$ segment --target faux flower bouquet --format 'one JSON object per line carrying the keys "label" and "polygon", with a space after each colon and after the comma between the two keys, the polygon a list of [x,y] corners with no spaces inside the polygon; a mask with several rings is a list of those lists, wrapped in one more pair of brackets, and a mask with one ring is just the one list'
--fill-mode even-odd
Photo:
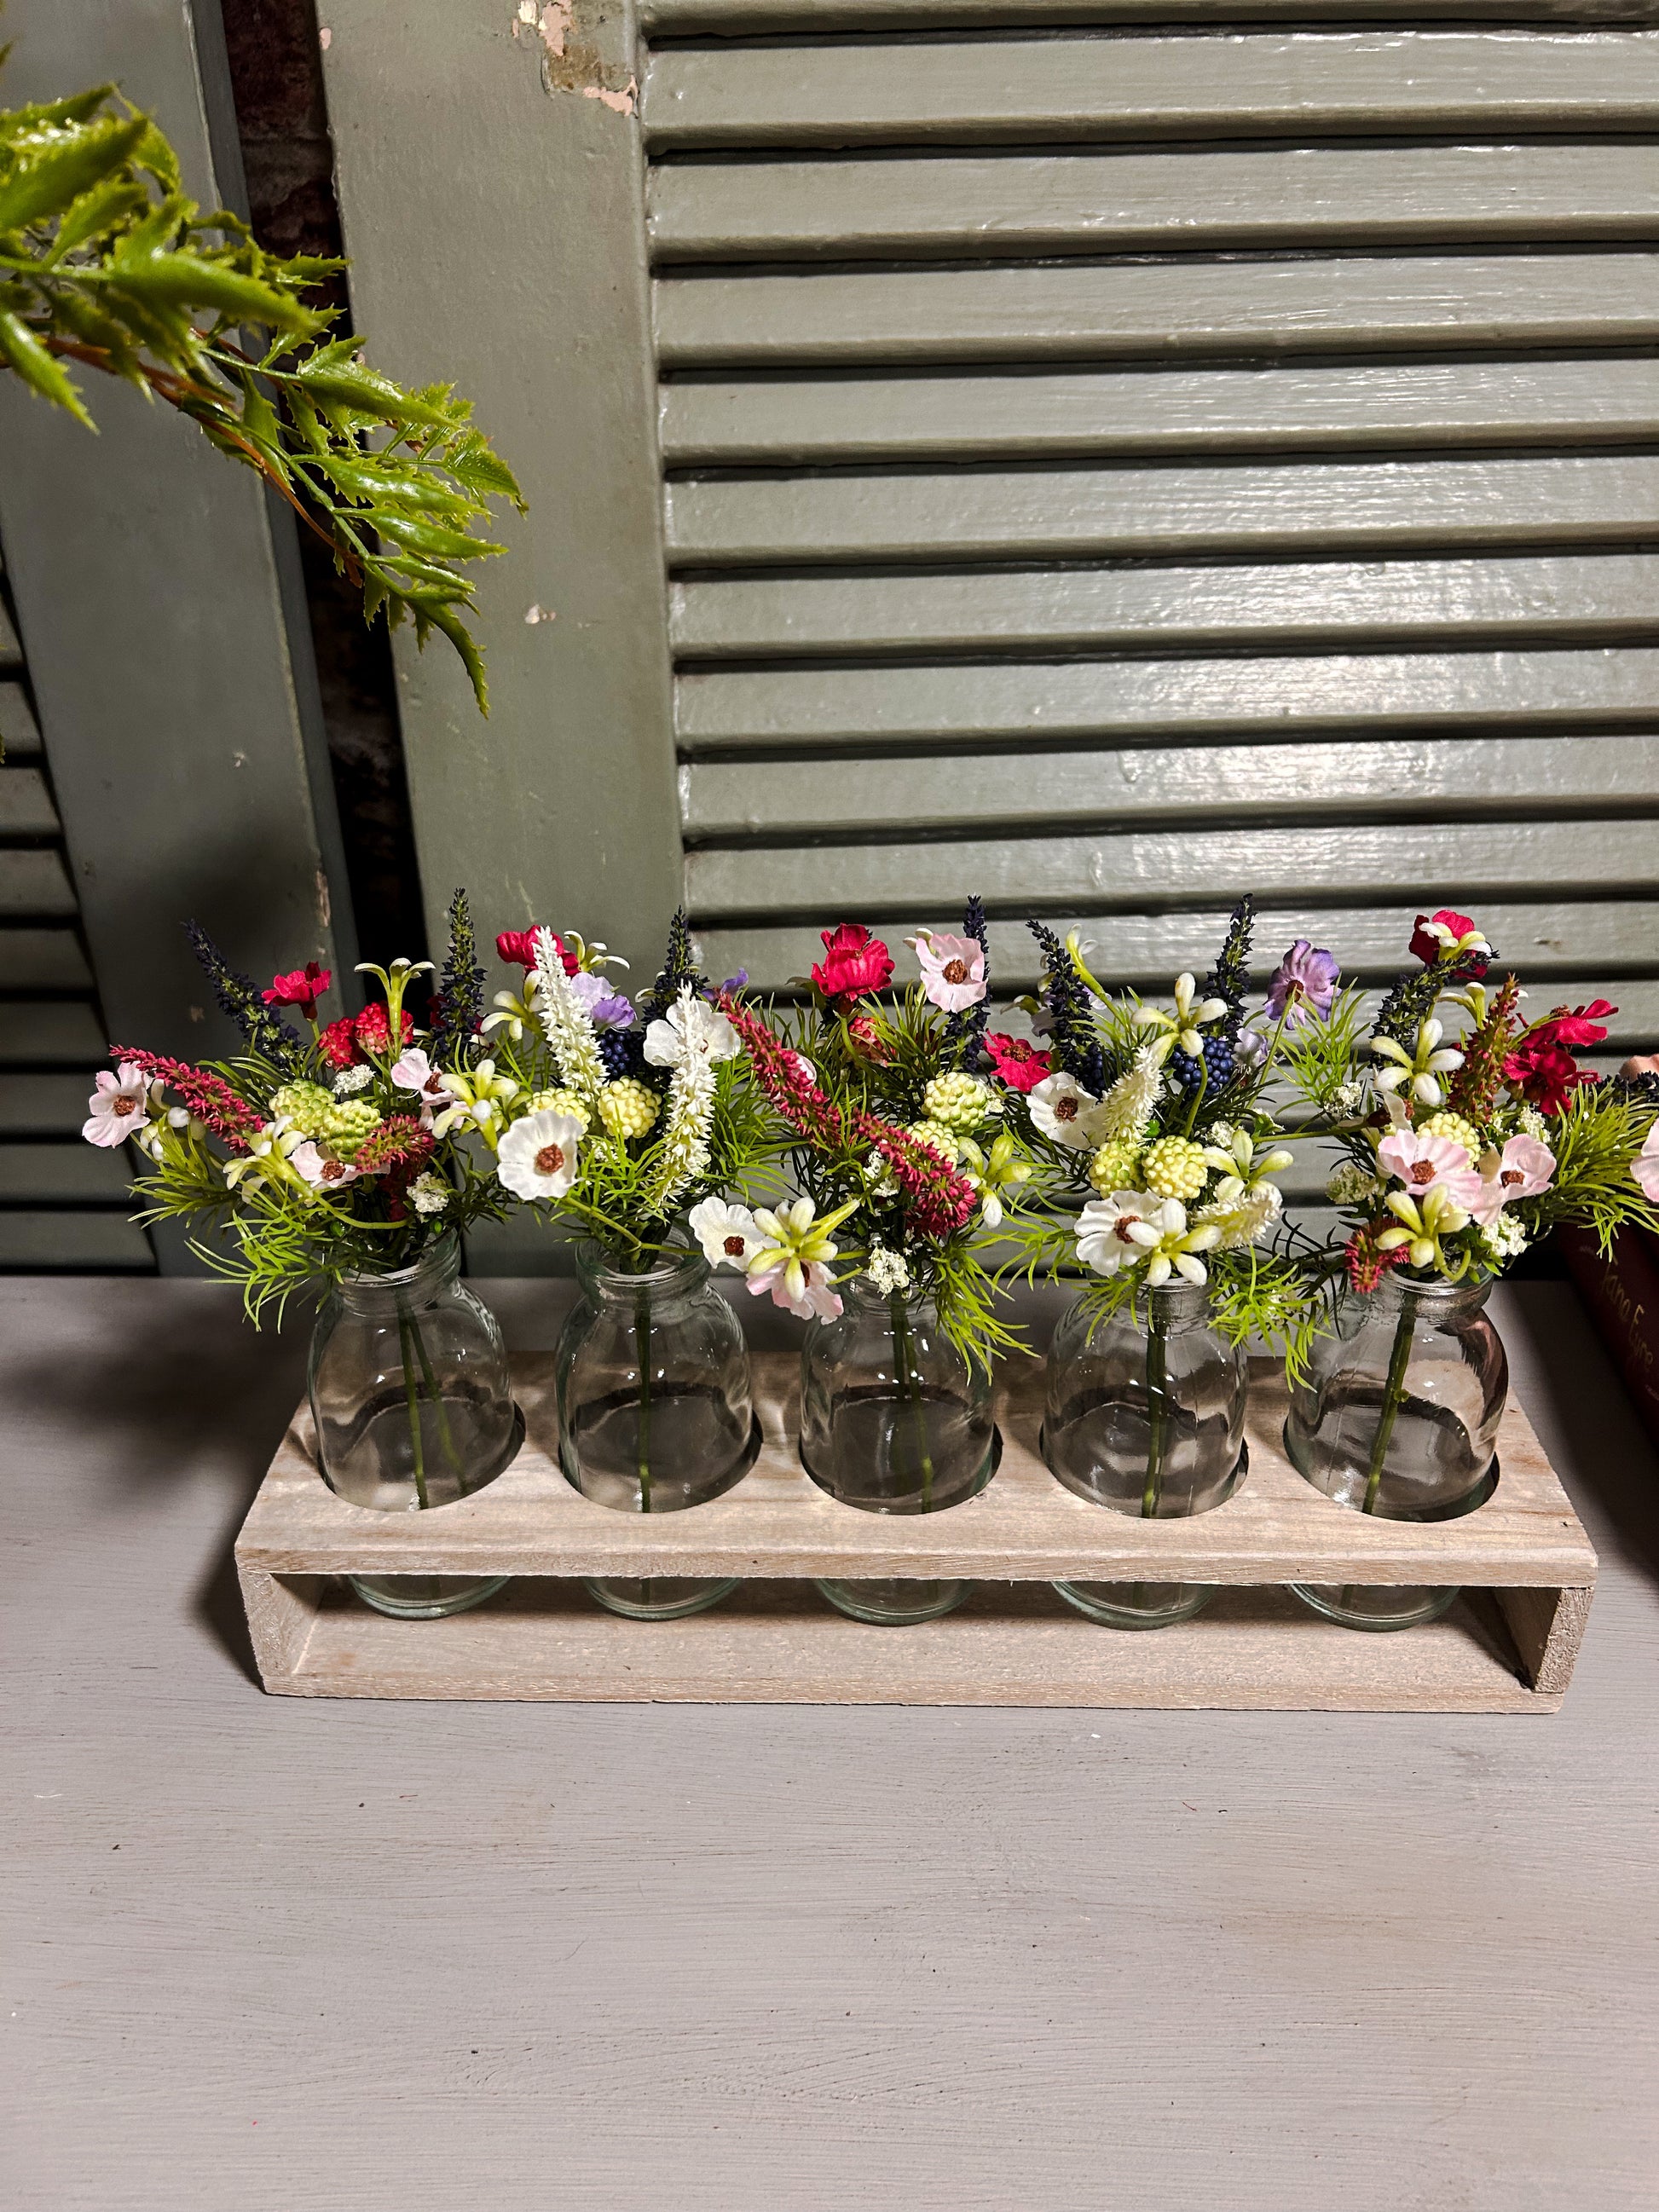
{"label": "faux flower bouquet", "polygon": [[605,971],[617,963],[602,947],[540,926],[497,938],[501,957],[526,969],[523,997],[501,993],[483,1025],[494,1043],[438,1126],[469,1115],[496,1154],[496,1174],[503,1190],[584,1230],[619,1270],[646,1272],[669,1246],[689,1247],[688,1215],[743,1182],[766,1152],[762,1108],[743,1078],[738,1036],[696,968],[684,915],[675,916],[663,969],[652,988],[632,1003]]}
{"label": "faux flower bouquet", "polygon": [[1446,909],[1418,919],[1410,949],[1418,964],[1398,979],[1365,1035],[1360,999],[1349,992],[1301,1036],[1293,1060],[1299,1088],[1314,1115],[1309,1131],[1336,1139],[1348,1156],[1330,1180],[1329,1194],[1352,1224],[1341,1256],[1351,1285],[1369,1291],[1391,1267],[1421,1279],[1490,1279],[1562,1221],[1593,1228],[1605,1253],[1627,1222],[1659,1229],[1659,1105],[1641,1078],[1601,1082],[1574,1055],[1603,1041],[1614,1006],[1601,1000],[1525,1023],[1513,975],[1492,989],[1485,980],[1495,953],[1471,918]]}
{"label": "faux flower bouquet", "polygon": [[1213,1324],[1235,1344],[1257,1334],[1298,1363],[1319,1324],[1318,1303],[1303,1268],[1285,1251],[1263,1249],[1281,1213],[1281,1192],[1271,1179],[1291,1161],[1267,1091],[1281,1065],[1285,1038],[1330,1008],[1338,984],[1334,957],[1298,939],[1273,974],[1261,1013],[1245,1012],[1254,909],[1248,897],[1236,909],[1218,961],[1200,987],[1188,973],[1176,979],[1170,1009],[1109,992],[1089,972],[1076,932],[1065,941],[1034,921],[1044,974],[1038,998],[1024,1002],[1045,1042],[1038,1046],[994,1034],[988,1041],[1014,1123],[1043,1164],[1035,1194],[1044,1211],[1021,1230],[1028,1279],[1079,1260],[1100,1279],[1090,1293],[1103,1318],[1175,1279],[1209,1288]]}
{"label": "faux flower bouquet", "polygon": [[[230,969],[204,933],[191,927],[192,939],[222,1009],[240,1027],[247,1050],[235,1060],[197,1065],[128,1046],[111,1048],[117,1069],[99,1075],[82,1135],[103,1147],[132,1141],[149,1164],[134,1185],[148,1220],[180,1217],[215,1240],[192,1245],[212,1267],[242,1282],[247,1310],[255,1322],[273,1298],[279,1311],[294,1289],[409,1267],[434,1236],[507,1212],[507,1194],[456,1138],[454,1098],[479,1081],[481,986],[465,894],[453,902],[449,966],[422,1030],[404,1001],[427,963],[364,967],[384,994],[358,1014],[322,1021],[318,1005],[331,988],[332,975],[313,963],[260,988]],[[303,1036],[283,1016],[292,1008],[307,1024]]]}
{"label": "faux flower bouquet", "polygon": [[803,982],[811,1003],[779,1034],[727,993],[718,1002],[744,1045],[756,1084],[776,1115],[793,1196],[769,1208],[705,1204],[692,1218],[711,1260],[744,1269],[750,1287],[799,1315],[833,1318],[842,1311],[836,1282],[860,1273],[900,1310],[907,1296],[933,1299],[945,1332],[965,1358],[988,1369],[994,1350],[1016,1341],[997,1317],[981,1251],[987,1234],[1000,1227],[1032,1169],[1023,1146],[1004,1121],[1002,1092],[980,1071],[988,1006],[988,957],[982,908],[969,901],[962,935],[921,930],[912,941],[921,980],[890,994],[895,963],[889,948],[860,925],[844,924],[822,933],[825,956]]}

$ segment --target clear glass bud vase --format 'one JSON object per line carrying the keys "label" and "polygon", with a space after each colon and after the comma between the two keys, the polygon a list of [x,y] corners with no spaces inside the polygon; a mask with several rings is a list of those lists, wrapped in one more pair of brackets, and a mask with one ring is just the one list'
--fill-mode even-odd
{"label": "clear glass bud vase", "polygon": [[[1508,1364],[1501,1340],[1484,1310],[1489,1284],[1418,1282],[1391,1273],[1372,1293],[1345,1297],[1336,1334],[1318,1342],[1304,1380],[1293,1387],[1284,1437],[1289,1457],[1309,1482],[1342,1504],[1384,1518],[1425,1521],[1455,1518],[1484,1504],[1498,1481],[1495,1439],[1507,1397]],[[1295,1593],[1318,1612],[1352,1628],[1403,1628],[1432,1620],[1446,1610],[1458,1594],[1456,1586],[1297,1585]]]}
{"label": "clear glass bud vase", "polygon": [[[977,1494],[994,1471],[996,1442],[988,1376],[966,1360],[944,1333],[933,1302],[899,1292],[886,1294],[861,1279],[844,1287],[842,1316],[810,1324],[803,1348],[800,1456],[813,1481],[843,1504],[875,1514],[914,1515],[945,1510]],[[883,1624],[914,1623],[939,1617],[963,1603],[972,1588],[966,1579],[883,1578],[818,1581],[817,1587],[832,1605],[855,1620]]]}
{"label": "clear glass bud vase", "polygon": [[[1231,1497],[1245,1471],[1246,1367],[1243,1352],[1208,1324],[1209,1295],[1202,1286],[1182,1284],[1152,1288],[1139,1303],[1140,1319],[1127,1308],[1104,1320],[1085,1294],[1072,1306],[1056,1329],[1048,1356],[1043,1438],[1044,1458],[1057,1479],[1076,1495],[1121,1513],[1146,1517],[1180,1517],[1211,1510]],[[1192,1617],[1214,1595],[1214,1585],[1070,1581],[1053,1585],[1074,1607],[1096,1620],[1124,1628],[1157,1628]]]}
{"label": "clear glass bud vase", "polygon": [[[476,1492],[495,1480],[515,1455],[523,1431],[513,1401],[506,1347],[495,1316],[459,1278],[460,1248],[453,1235],[439,1238],[413,1266],[396,1273],[349,1279],[328,1293],[319,1312],[309,1352],[308,1389],[320,1470],[330,1488],[351,1504],[382,1512],[436,1510]],[[377,1610],[400,1617],[433,1618],[467,1610],[502,1588],[507,1577],[346,1576],[357,1595]]]}
{"label": "clear glass bud vase", "polygon": [[[614,1267],[596,1245],[583,1244],[576,1255],[583,1296],[569,1316],[559,1341],[556,1364],[562,1468],[572,1485],[593,1501],[623,1513],[663,1513],[687,1510],[722,1495],[742,1478],[759,1449],[747,1349],[737,1315],[710,1283],[708,1266],[697,1252],[673,1253],[641,1273]],[[632,1618],[665,1620],[702,1611],[735,1588],[735,1578],[587,1578],[584,1585],[600,1605]]]}

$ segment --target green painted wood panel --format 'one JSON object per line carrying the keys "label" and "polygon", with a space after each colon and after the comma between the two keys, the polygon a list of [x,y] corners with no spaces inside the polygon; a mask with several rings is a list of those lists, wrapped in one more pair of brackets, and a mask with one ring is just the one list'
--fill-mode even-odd
{"label": "green painted wood panel", "polygon": [[155,1263],[144,1230],[116,1212],[20,1209],[0,1209],[0,1269],[21,1272],[150,1273]]}
{"label": "green painted wood panel", "polygon": [[31,920],[51,917],[74,918],[77,912],[76,893],[66,870],[63,855],[56,849],[39,848],[0,852],[0,917]]}
{"label": "green painted wood panel", "polygon": [[675,646],[689,657],[1043,650],[1182,650],[1202,645],[1320,646],[1370,641],[1490,641],[1577,642],[1653,634],[1659,600],[1659,555],[1631,553],[1492,559],[1293,562],[1264,565],[914,574],[899,592],[884,574],[770,575],[676,583],[670,597]]}
{"label": "green painted wood panel", "polygon": [[807,683],[795,668],[692,668],[682,673],[677,689],[680,749],[689,757],[720,752],[903,748],[950,750],[1017,738],[1047,744],[1094,739],[1240,735],[1295,737],[1332,728],[1370,732],[1422,727],[1462,734],[1517,726],[1574,730],[1600,723],[1659,726],[1659,652],[1650,647],[1591,650],[1340,653],[1288,659],[1268,656],[853,666],[816,665]]}
{"label": "green painted wood panel", "polygon": [[1205,28],[1303,19],[1324,23],[1408,15],[1411,24],[1461,26],[1474,21],[1650,25],[1659,20],[1654,0],[1413,0],[1407,12],[1400,0],[1249,0],[1246,9],[1236,0],[643,0],[641,20],[649,33],[666,39],[753,35],[768,33],[813,36],[838,32],[882,33],[912,27],[935,33],[963,27],[995,32],[1080,23],[1165,26],[1174,18]]}
{"label": "green painted wood panel", "polygon": [[131,1170],[125,1149],[113,1152],[93,1146],[77,1139],[74,1143],[0,1143],[0,1201],[8,1206],[104,1205],[120,1209],[124,1216],[131,1208],[127,1192]]}
{"label": "green painted wood panel", "polygon": [[0,836],[55,836],[60,826],[43,775],[37,768],[9,765],[0,769]]}
{"label": "green painted wood panel", "polygon": [[16,683],[0,683],[0,755],[9,764],[38,757],[40,750],[40,734],[22,684]]}
{"label": "green painted wood panel", "polygon": [[14,669],[21,665],[21,650],[15,631],[9,617],[3,600],[0,599],[0,670]]}
{"label": "green painted wood panel", "polygon": [[87,1117],[87,1100],[92,1085],[86,1073],[0,1073],[0,1136],[20,1137],[77,1135]]}
{"label": "green painted wood panel", "polygon": [[85,1075],[88,1092],[92,1087],[92,1071],[105,1062],[108,1042],[94,1007],[83,1001],[0,1001],[0,1066],[69,1066]]}
{"label": "green painted wood panel", "polygon": [[875,41],[656,52],[645,76],[642,106],[648,144],[656,149],[1087,138],[1321,137],[1352,131],[1379,135],[1455,131],[1477,117],[1481,132],[1644,130],[1659,120],[1659,36],[1650,33],[1390,31],[1265,33],[1220,30],[1200,40],[1148,35],[938,40],[925,50]]}
{"label": "green painted wood panel", "polygon": [[698,850],[687,854],[687,891],[698,917],[810,915],[826,907],[836,914],[955,908],[969,890],[1000,905],[1035,896],[1060,908],[1096,903],[1132,911],[1151,901],[1189,900],[1200,884],[1206,897],[1232,901],[1247,892],[1279,904],[1317,894],[1360,903],[1396,902],[1407,886],[1421,902],[1475,903],[1538,890],[1564,896],[1591,882],[1605,895],[1659,895],[1659,843],[1651,820],[1630,818],[1485,823],[1347,825],[1338,836],[1324,823],[1168,832],[1133,830],[1094,836],[1048,835],[1028,849],[1019,838],[993,836],[850,845],[829,848],[807,872],[790,849]]}
{"label": "green painted wood panel", "polygon": [[984,375],[680,377],[661,389],[661,437],[665,461],[673,466],[1006,459],[1401,447],[1424,448],[1582,445],[1659,439],[1659,371],[1648,356],[1289,366],[1269,368],[1048,372],[1007,370]]}
{"label": "green painted wood panel", "polygon": [[650,201],[650,243],[657,263],[979,258],[1152,251],[1299,248],[1348,253],[1383,246],[1652,240],[1659,228],[1659,167],[1645,143],[1380,147],[1346,146],[1103,155],[1079,154],[677,164],[656,171]]}
{"label": "green painted wood panel", "polygon": [[[490,928],[562,915],[653,970],[679,886],[648,307],[642,258],[643,185],[635,119],[575,88],[544,87],[542,42],[503,0],[330,0],[327,87],[356,312],[380,362],[407,379],[456,378],[522,483],[532,512],[499,533],[510,551],[482,580],[477,633],[489,655],[493,714],[479,723],[459,672],[439,648],[398,657],[400,698],[422,878],[434,936],[453,885],[465,881]],[[633,26],[621,10],[581,29],[595,41],[592,91],[628,81]]]}
{"label": "green painted wood panel", "polygon": [[1033,752],[864,761],[774,762],[761,774],[748,762],[690,764],[680,771],[685,831],[699,842],[791,842],[881,830],[922,833],[946,819],[955,832],[1035,832],[1048,824],[1168,820],[1272,821],[1289,814],[1340,820],[1395,817],[1406,807],[1437,818],[1553,811],[1557,813],[1659,812],[1659,735],[1416,741],[1135,748],[1116,751]]}
{"label": "green painted wood panel", "polygon": [[1659,331],[1659,264],[1650,255],[1542,252],[1527,258],[1524,283],[1510,257],[1379,257],[1372,259],[1003,265],[989,268],[664,276],[655,286],[658,354],[666,367],[1021,361],[1418,349],[1647,345]]}
{"label": "green painted wood panel", "polygon": [[73,927],[40,927],[25,926],[0,928],[0,991],[90,991],[93,980],[77,932]]}
{"label": "green painted wood panel", "polygon": [[1375,548],[1379,551],[1449,545],[1629,543],[1659,537],[1659,455],[1558,455],[1547,458],[1184,467],[829,474],[671,482],[665,495],[670,557],[683,567],[887,562],[1048,560],[1096,556]]}

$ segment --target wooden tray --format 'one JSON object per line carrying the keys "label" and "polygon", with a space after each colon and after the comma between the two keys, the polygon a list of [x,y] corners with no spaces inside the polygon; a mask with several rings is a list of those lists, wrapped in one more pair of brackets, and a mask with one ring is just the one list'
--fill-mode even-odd
{"label": "wooden tray", "polygon": [[[1282,1376],[1272,1362],[1252,1363],[1249,1476],[1227,1504],[1201,1517],[1142,1521],[1086,1504],[1055,1482],[1036,1453],[1042,1363],[1012,1361],[999,1385],[1002,1464],[981,1496],[937,1516],[880,1516],[842,1506],[816,1488],[799,1467],[794,1445],[798,1361],[789,1353],[757,1353],[753,1365],[764,1443],[754,1469],[723,1499],[660,1517],[618,1514],[580,1497],[556,1464],[551,1355],[522,1356],[514,1365],[526,1442],[508,1471],[477,1497],[426,1513],[378,1514],[340,1501],[317,1475],[304,1408],[285,1437],[238,1538],[235,1557],[264,1685],[276,1693],[370,1697],[1541,1711],[1558,1709],[1582,1640],[1596,1571],[1595,1555],[1520,1407],[1511,1401],[1499,1435],[1500,1482],[1487,1505],[1460,1520],[1427,1524],[1370,1520],[1323,1498],[1290,1468],[1279,1441],[1285,1407]],[[1362,1634],[1317,1619],[1278,1587],[1292,1580],[1327,1583],[1461,1583],[1467,1595],[1440,1622],[1399,1632]],[[807,1577],[966,1576],[983,1585],[965,1607],[939,1621],[896,1629],[855,1624],[829,1608]],[[1153,1632],[1116,1632],[1079,1615],[1046,1586],[1057,1578],[1229,1584],[1193,1621]],[[474,1612],[437,1621],[399,1621],[373,1613],[332,1578],[343,1572],[511,1576],[522,1579]],[[603,1612],[570,1577],[736,1575],[746,1586],[710,1613],[678,1622],[635,1623]]]}

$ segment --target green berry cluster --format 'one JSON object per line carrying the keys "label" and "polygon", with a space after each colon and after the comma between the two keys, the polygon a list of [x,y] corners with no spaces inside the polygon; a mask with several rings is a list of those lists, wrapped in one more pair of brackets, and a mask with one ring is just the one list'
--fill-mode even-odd
{"label": "green berry cluster", "polygon": [[1168,1135],[1155,1141],[1146,1151],[1141,1170],[1145,1188],[1157,1195],[1188,1202],[1199,1196],[1209,1173],[1201,1147],[1187,1139]]}
{"label": "green berry cluster", "polygon": [[1483,1148],[1479,1131],[1464,1116],[1448,1109],[1443,1109],[1429,1116],[1419,1127],[1419,1133],[1442,1137],[1463,1146],[1469,1152],[1472,1160],[1478,1158]]}
{"label": "green berry cluster", "polygon": [[972,1135],[997,1109],[997,1100],[991,1086],[985,1079],[966,1073],[946,1073],[931,1079],[923,1091],[923,1119],[963,1136]]}
{"label": "green berry cluster", "polygon": [[1103,1195],[1115,1190],[1133,1190],[1137,1186],[1143,1147],[1134,1138],[1121,1137],[1103,1143],[1091,1158],[1088,1178],[1095,1189]]}
{"label": "green berry cluster", "polygon": [[599,1097],[599,1115],[605,1129],[614,1137],[625,1140],[641,1138],[647,1134],[659,1116],[659,1102],[655,1094],[634,1078],[623,1078],[606,1086]]}
{"label": "green berry cluster", "polygon": [[907,1133],[937,1151],[954,1167],[961,1158],[959,1136],[954,1129],[936,1119],[925,1119],[909,1126]]}
{"label": "green berry cluster", "polygon": [[563,1088],[555,1088],[537,1092],[530,1098],[526,1112],[550,1110],[566,1115],[578,1121],[585,1132],[590,1124],[591,1115],[587,1106],[574,1091]]}
{"label": "green berry cluster", "polygon": [[270,1100],[273,1117],[286,1118],[289,1126],[301,1135],[326,1145],[339,1158],[349,1160],[381,1118],[380,1109],[366,1098],[337,1099],[319,1084],[300,1080],[279,1088]]}

